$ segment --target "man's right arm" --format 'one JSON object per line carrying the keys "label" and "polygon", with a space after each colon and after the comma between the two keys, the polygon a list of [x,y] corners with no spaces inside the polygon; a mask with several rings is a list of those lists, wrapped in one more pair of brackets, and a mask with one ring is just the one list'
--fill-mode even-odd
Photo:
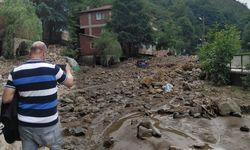
{"label": "man's right arm", "polygon": [[71,67],[67,64],[66,63],[65,71],[63,71],[60,67],[56,65],[57,74],[56,75],[57,82],[61,84],[67,86],[65,87],[71,88],[73,85],[73,79],[74,81],[71,71]]}
{"label": "man's right arm", "polygon": [[72,87],[74,83],[74,79],[71,72],[71,68],[68,63],[67,65],[66,63],[65,71],[67,78],[66,79],[62,84],[69,88],[71,88]]}

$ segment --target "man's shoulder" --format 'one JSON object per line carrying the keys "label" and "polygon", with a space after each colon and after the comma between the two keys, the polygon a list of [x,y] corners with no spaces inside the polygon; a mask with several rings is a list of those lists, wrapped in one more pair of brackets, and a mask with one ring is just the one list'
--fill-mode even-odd
{"label": "man's shoulder", "polygon": [[24,70],[28,70],[35,69],[43,67],[44,68],[49,68],[53,69],[55,68],[55,64],[50,63],[48,62],[42,61],[40,62],[26,62],[16,67],[14,67],[13,72],[16,72]]}

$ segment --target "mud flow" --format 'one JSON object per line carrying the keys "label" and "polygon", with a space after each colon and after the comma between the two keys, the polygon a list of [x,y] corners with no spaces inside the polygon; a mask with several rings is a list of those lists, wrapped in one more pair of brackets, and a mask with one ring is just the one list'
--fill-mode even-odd
{"label": "mud flow", "polygon": [[[195,119],[190,117],[181,119],[174,119],[170,116],[161,116],[157,115],[152,117],[145,117],[139,114],[131,114],[121,118],[116,121],[112,122],[105,130],[102,136],[106,139],[111,139],[115,142],[111,150],[165,150],[170,148],[171,146],[177,148],[185,150],[245,150],[249,149],[250,145],[249,140],[250,140],[250,136],[248,133],[244,134],[238,129],[243,125],[250,125],[249,116],[244,116],[244,118],[226,117],[219,117],[211,120],[200,118],[202,119]],[[145,139],[141,140],[136,137],[136,122],[140,121],[145,119],[152,120],[155,126],[159,129],[162,134],[162,138],[157,138],[146,134],[147,130],[143,135]]]}

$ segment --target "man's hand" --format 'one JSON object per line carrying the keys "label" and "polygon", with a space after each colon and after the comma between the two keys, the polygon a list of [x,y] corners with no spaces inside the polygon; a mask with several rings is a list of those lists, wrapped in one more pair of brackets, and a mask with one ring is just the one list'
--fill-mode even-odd
{"label": "man's hand", "polygon": [[16,90],[13,88],[5,87],[4,90],[2,97],[2,103],[7,104],[5,103],[9,103],[13,100],[15,93]]}
{"label": "man's hand", "polygon": [[74,81],[73,77],[71,73],[71,68],[69,64],[67,63],[66,62],[65,72],[67,76],[67,78],[65,82],[62,84],[68,87],[69,88],[71,88],[73,85],[73,79]]}

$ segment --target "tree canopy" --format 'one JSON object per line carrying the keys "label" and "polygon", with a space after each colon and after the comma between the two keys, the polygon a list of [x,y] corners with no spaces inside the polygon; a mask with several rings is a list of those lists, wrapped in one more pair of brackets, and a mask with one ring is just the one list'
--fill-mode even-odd
{"label": "tree canopy", "polygon": [[56,42],[56,38],[52,38],[55,37],[57,32],[64,30],[67,28],[67,24],[68,6],[68,0],[32,0],[32,1],[35,5],[36,9],[36,13],[41,20],[42,21],[43,29],[43,39],[48,43],[52,43]]}
{"label": "tree canopy", "polygon": [[37,16],[35,12],[35,8],[32,3],[26,0],[5,0],[5,1],[2,7],[1,5],[0,13],[0,17],[4,19],[5,33],[3,44],[4,51],[3,53],[5,57],[9,58],[13,57],[13,53],[14,45],[13,38],[16,37],[27,39],[35,41],[36,40],[41,40],[42,34],[42,26],[41,22]]}
{"label": "tree canopy", "polygon": [[112,14],[112,18],[110,26],[114,33],[115,32],[118,36],[118,40],[121,44],[121,45],[127,56],[134,56],[136,55],[138,50],[143,44],[146,45],[152,43],[152,39],[151,35],[152,31],[150,24],[150,19],[147,15],[144,10],[143,3],[139,0],[116,0],[113,4]]}
{"label": "tree canopy", "polygon": [[245,49],[250,50],[250,21],[245,27],[243,31],[242,42],[242,44]]}
{"label": "tree canopy", "polygon": [[227,84],[229,81],[230,69],[231,68],[227,65],[230,64],[233,57],[240,49],[241,48],[240,41],[240,34],[238,30],[235,27],[231,26],[225,26],[224,29],[219,29],[221,28],[216,27],[212,30],[210,30],[208,38],[206,43],[205,43],[200,47],[199,56],[201,62],[202,68],[207,75],[208,78],[216,84]]}
{"label": "tree canopy", "polygon": [[[242,33],[247,23],[250,21],[250,10],[243,4],[237,1],[233,0],[164,0],[140,0],[134,4],[138,3],[142,3],[142,8],[139,8],[141,13],[147,15],[147,23],[143,25],[150,24],[151,29],[154,29],[152,33],[153,41],[157,46],[158,49],[167,49],[169,48],[174,49],[180,52],[184,52],[191,54],[195,54],[197,45],[201,44],[205,34],[216,24],[221,28],[222,28],[227,24],[236,26]],[[135,2],[132,0],[124,0],[126,1],[118,0],[74,0],[69,2],[74,4],[73,8],[77,8],[80,10],[84,10],[87,6],[94,7],[100,6],[106,4],[113,4],[116,10],[113,14],[113,18],[119,18],[115,16],[127,17],[129,15],[133,15],[135,21],[142,20],[143,23],[143,18],[138,15],[134,15],[134,13],[131,13],[136,6],[131,7],[130,13],[126,13],[129,12],[121,7],[128,8],[130,2]],[[124,23],[127,29],[129,25],[132,27],[134,23],[135,28],[138,22],[130,22],[130,25],[126,22],[132,20],[128,18],[124,19],[120,19],[119,25]],[[116,5],[120,7],[120,10],[116,9]],[[78,5],[76,1],[80,1]],[[122,4],[126,2],[126,5]],[[126,38],[127,35],[123,37]],[[120,42],[120,37],[118,36]]]}

